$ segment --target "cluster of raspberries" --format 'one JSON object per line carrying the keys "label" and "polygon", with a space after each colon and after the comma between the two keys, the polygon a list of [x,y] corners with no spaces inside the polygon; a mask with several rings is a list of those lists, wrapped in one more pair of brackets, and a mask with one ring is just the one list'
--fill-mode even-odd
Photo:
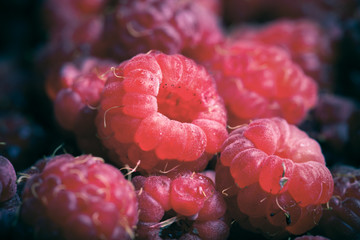
{"label": "cluster of raspberries", "polygon": [[[320,222],[324,207],[333,195],[334,185],[332,174],[327,167],[319,144],[297,127],[317,103],[319,86],[326,65],[331,59],[330,43],[319,26],[309,21],[286,21],[276,22],[262,29],[240,29],[226,36],[219,24],[219,1],[132,0],[120,1],[97,0],[59,1],[49,0],[45,8],[50,10],[51,40],[41,56],[49,67],[46,71],[46,91],[54,103],[55,117],[62,128],[74,133],[79,147],[84,154],[76,157],[69,154],[54,156],[44,161],[36,173],[29,174],[24,190],[20,216],[25,223],[33,226],[35,232],[40,238],[65,239],[200,239],[219,240],[228,238],[232,222],[236,221],[242,228],[267,237],[285,238],[306,233]],[[200,172],[208,169],[214,170],[211,178]],[[130,181],[124,177],[125,169],[128,176]]]}

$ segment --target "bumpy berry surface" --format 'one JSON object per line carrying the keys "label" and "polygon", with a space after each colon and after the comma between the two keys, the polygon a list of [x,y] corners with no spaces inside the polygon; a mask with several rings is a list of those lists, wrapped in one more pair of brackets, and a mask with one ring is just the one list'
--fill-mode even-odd
{"label": "bumpy berry surface", "polygon": [[104,47],[103,51],[108,56],[112,56],[117,59],[127,59],[137,54],[146,52],[153,49],[159,50],[165,53],[170,54],[180,53],[186,49],[195,49],[199,47],[203,48],[207,43],[209,39],[222,38],[221,28],[217,22],[217,16],[207,7],[194,1],[158,0],[132,1],[127,0],[125,1],[120,1],[116,6],[114,13],[107,16],[107,23],[103,38],[99,43],[99,48]]}
{"label": "bumpy berry surface", "polygon": [[12,198],[15,194],[17,189],[16,180],[17,179],[15,170],[13,166],[10,161],[6,158],[0,155],[0,203],[8,200]]}
{"label": "bumpy berry surface", "polygon": [[258,43],[247,41],[238,40],[224,43],[217,46],[216,53],[212,59],[206,64],[215,77],[220,95],[223,97],[229,113],[229,125],[236,125],[256,118],[273,117],[284,117],[288,122],[296,124],[302,121],[308,112],[315,104],[317,100],[317,84],[313,79],[304,74],[301,68],[291,60],[290,56],[283,50],[277,47],[265,45]]}
{"label": "bumpy berry surface", "polygon": [[[241,216],[246,215],[246,221],[250,222],[250,229],[261,231],[265,234],[281,234],[287,232],[294,234],[301,234],[314,227],[321,217],[322,208],[321,204],[327,203],[332,195],[333,191],[333,180],[330,172],[325,165],[325,161],[318,143],[294,125],[289,124],[282,118],[267,118],[253,121],[247,125],[242,126],[230,133],[229,137],[224,142],[216,174],[221,174],[216,177],[217,188],[229,197],[232,208],[238,207]],[[221,177],[228,173],[232,176],[218,181]]]}
{"label": "bumpy berry surface", "polygon": [[127,181],[119,170],[110,165],[104,163],[102,159],[91,155],[83,155],[76,157],[67,154],[63,154],[52,158],[48,161],[41,173],[33,175],[26,183],[23,193],[23,202],[20,214],[21,219],[26,223],[34,227],[35,234],[42,237],[51,236],[55,239],[130,239],[133,235],[133,229],[138,220],[138,208],[136,196],[133,185]]}
{"label": "bumpy berry surface", "polygon": [[224,216],[226,209],[226,205],[221,193],[217,192],[211,179],[202,174],[193,172],[186,171],[184,172],[177,172],[170,175],[150,176],[149,177],[137,176],[133,179],[133,182],[138,194],[139,208],[139,222],[137,232],[137,239],[193,239],[226,239],[229,231],[229,227],[225,221]]}
{"label": "bumpy berry surface", "polygon": [[61,81],[62,89],[58,92],[54,101],[54,106],[55,116],[59,124],[65,129],[73,132],[76,136],[79,147],[84,152],[95,154],[101,154],[101,144],[99,140],[96,136],[95,118],[97,113],[96,108],[98,107],[101,93],[104,87],[107,77],[112,75],[111,69],[116,65],[113,62],[105,60],[101,60],[94,58],[86,58],[81,62],[80,67],[73,63],[67,63],[62,67],[61,76]]}
{"label": "bumpy berry surface", "polygon": [[332,59],[331,39],[325,32],[318,23],[309,19],[300,19],[296,20],[276,20],[258,28],[249,26],[241,27],[238,30],[236,27],[231,37],[238,39],[248,40],[262,43],[270,45],[274,45],[282,48],[288,52],[295,63],[299,64],[305,73],[310,76],[320,84],[320,86],[329,88],[331,84],[330,79],[330,69],[329,65]]}
{"label": "bumpy berry surface", "polygon": [[338,165],[330,169],[334,179],[334,193],[327,206],[328,210],[324,211],[324,212],[318,227],[316,228],[316,232],[331,239],[360,239],[360,169],[346,165]]}
{"label": "bumpy berry surface", "polygon": [[139,162],[140,169],[150,172],[161,171],[166,171],[173,168],[183,168],[191,170],[200,170],[204,169],[211,156],[219,151],[223,141],[227,138],[226,121],[226,112],[221,98],[217,92],[213,79],[202,66],[198,65],[193,61],[181,55],[168,55],[157,52],[153,52],[146,54],[140,54],[122,63],[115,69],[113,77],[109,78],[106,82],[101,100],[101,105],[96,119],[99,136],[106,147],[117,154],[113,162],[120,164],[127,164],[133,167]]}

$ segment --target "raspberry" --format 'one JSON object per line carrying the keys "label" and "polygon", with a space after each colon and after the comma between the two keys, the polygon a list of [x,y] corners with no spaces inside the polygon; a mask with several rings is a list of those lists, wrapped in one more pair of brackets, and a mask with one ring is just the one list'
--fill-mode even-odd
{"label": "raspberry", "polygon": [[115,164],[127,164],[133,167],[140,161],[139,169],[149,172],[179,168],[199,171],[205,168],[211,156],[219,151],[222,143],[227,136],[226,123],[226,112],[221,98],[217,93],[214,81],[204,68],[193,61],[181,55],[168,55],[157,52],[153,52],[146,54],[140,54],[120,64],[114,72],[114,76],[108,79],[105,85],[96,122],[100,137],[107,148],[116,153]]}
{"label": "raspberry", "polygon": [[[294,234],[301,234],[314,227],[321,217],[322,205],[329,200],[333,191],[333,180],[330,173],[326,166],[319,144],[294,125],[289,124],[282,118],[268,118],[255,120],[248,124],[242,126],[230,133],[223,145],[219,163],[216,170],[216,174],[225,174],[227,170],[232,175],[232,180],[228,178],[218,183],[217,189],[236,201],[240,211],[247,216],[253,229],[259,230],[266,234],[281,234],[287,232]],[[236,194],[234,187],[238,189]]]}
{"label": "raspberry", "polygon": [[338,165],[330,169],[334,179],[334,193],[327,206],[328,210],[325,211],[318,226],[315,230],[315,232],[331,239],[359,239],[360,237],[360,169],[347,165]]}
{"label": "raspberry", "polygon": [[6,158],[0,155],[0,203],[8,200],[12,198],[16,193],[17,187],[16,183],[16,179],[17,179],[15,170],[13,166],[10,161]]}
{"label": "raspberry", "polygon": [[82,155],[77,157],[67,154],[63,154],[52,158],[47,162],[42,172],[31,176],[26,183],[23,194],[23,204],[21,208],[20,215],[21,219],[26,223],[34,227],[35,233],[41,236],[48,236],[54,233],[58,238],[65,239],[130,239],[133,235],[133,230],[138,220],[138,211],[136,195],[132,184],[125,179],[119,170],[110,165],[104,163],[102,159],[91,155]]}
{"label": "raspberry", "polygon": [[206,63],[209,67],[209,70],[215,77],[220,95],[223,97],[229,113],[229,125],[237,125],[256,118],[273,117],[282,117],[291,123],[296,124],[302,121],[310,108],[314,106],[317,100],[317,86],[316,82],[304,74],[300,67],[292,62],[289,55],[283,50],[279,48],[258,43],[246,41],[233,41],[218,46],[217,53],[212,60]]}
{"label": "raspberry", "polygon": [[130,58],[138,54],[154,49],[170,54],[182,53],[183,50],[190,48],[203,47],[208,41],[207,39],[222,37],[220,26],[217,23],[217,16],[209,9],[196,1],[156,0],[146,0],[144,1],[120,1],[117,5],[114,13],[107,16],[107,22],[102,41],[99,41],[100,48],[105,48],[100,51],[105,52],[107,56],[112,56],[116,59],[122,60]]}
{"label": "raspberry", "polygon": [[183,239],[226,239],[229,229],[227,224],[223,218],[227,207],[221,194],[215,190],[215,186],[211,179],[200,173],[185,171],[175,171],[171,175],[149,176],[150,177],[136,176],[133,180],[133,182],[138,194],[139,207],[140,211],[139,216],[139,221],[137,232],[139,239],[166,239],[170,238]]}
{"label": "raspberry", "polygon": [[325,32],[317,22],[307,19],[288,20],[284,19],[280,20],[276,20],[258,28],[252,27],[244,27],[236,28],[231,37],[235,39],[238,39],[254,41],[265,44],[277,46],[282,48],[288,52],[295,63],[299,64],[305,73],[313,78],[322,87],[330,87],[331,83],[329,78],[330,74],[329,72],[332,59],[331,39]]}
{"label": "raspberry", "polygon": [[74,63],[67,63],[63,65],[61,79],[62,89],[58,92],[54,103],[55,115],[57,120],[62,127],[75,133],[79,146],[84,151],[98,154],[102,153],[99,147],[101,144],[96,136],[96,128],[94,122],[96,115],[95,108],[99,105],[100,95],[104,87],[106,78],[111,74],[111,68],[116,65],[109,61],[92,58],[85,58],[78,69]]}

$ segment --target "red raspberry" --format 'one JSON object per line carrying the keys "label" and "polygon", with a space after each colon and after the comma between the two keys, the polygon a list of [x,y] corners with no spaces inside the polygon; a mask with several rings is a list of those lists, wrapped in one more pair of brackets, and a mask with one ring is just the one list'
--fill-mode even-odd
{"label": "red raspberry", "polygon": [[10,161],[6,158],[0,155],[0,203],[4,202],[12,198],[16,193],[17,187],[16,183],[16,179],[17,179],[15,170],[13,166]]}
{"label": "red raspberry", "polygon": [[101,144],[96,136],[96,129],[94,121],[96,116],[97,111],[94,109],[99,105],[100,95],[104,87],[107,77],[112,74],[111,69],[115,64],[109,61],[92,58],[85,58],[82,62],[79,68],[73,63],[67,63],[63,65],[61,80],[62,89],[58,92],[54,103],[55,115],[58,122],[64,129],[69,130],[76,134],[77,140],[80,147],[83,151],[99,154],[101,150],[97,150]]}
{"label": "red raspberry", "polygon": [[113,77],[107,80],[102,96],[100,109],[96,120],[99,134],[105,146],[116,153],[117,157],[114,161],[119,164],[127,164],[134,167],[140,159],[140,169],[150,172],[154,172],[162,170],[168,170],[174,167],[192,170],[203,170],[212,155],[219,151],[222,143],[227,136],[226,123],[226,112],[221,98],[217,93],[215,84],[212,78],[202,66],[198,65],[193,61],[181,55],[169,55],[151,52],[147,54],[140,54],[120,64],[116,69]]}
{"label": "red raspberry", "polygon": [[107,15],[107,22],[102,41],[99,41],[100,52],[105,52],[107,56],[112,56],[117,59],[123,60],[148,51],[154,49],[161,51],[168,54],[182,53],[182,51],[189,48],[194,49],[198,47],[204,48],[209,39],[213,39],[218,37],[222,38],[222,32],[219,24],[217,24],[218,17],[209,9],[195,1],[159,0],[150,0],[136,1],[128,0],[119,2],[113,14]]}
{"label": "red raspberry", "polygon": [[236,28],[233,32],[231,38],[238,39],[254,41],[265,44],[277,46],[282,48],[288,52],[295,63],[299,64],[305,73],[313,78],[323,87],[330,87],[331,85],[330,80],[329,65],[332,61],[331,39],[325,32],[317,22],[307,19],[287,20],[284,19],[280,20],[276,20],[258,28],[252,26]]}
{"label": "red raspberry", "polygon": [[139,208],[139,222],[137,231],[138,239],[168,239],[167,237],[179,239],[226,239],[230,229],[223,219],[226,209],[226,205],[220,192],[215,191],[215,186],[211,179],[199,173],[185,171],[173,173],[168,176],[163,175],[146,177],[138,176],[133,179],[133,182],[138,194]]}
{"label": "red raspberry", "polygon": [[331,170],[334,180],[334,193],[327,206],[328,210],[324,211],[323,217],[322,217],[318,227],[315,229],[317,233],[322,235],[331,239],[360,239],[360,169],[346,165],[339,165],[332,168]]}
{"label": "red raspberry", "polygon": [[112,166],[104,163],[102,159],[91,155],[82,155],[78,157],[74,157],[68,154],[55,156],[49,160],[41,173],[33,175],[26,183],[23,194],[23,203],[20,214],[22,220],[26,223],[34,227],[36,233],[40,236],[45,236],[49,234],[56,234],[62,239],[129,239],[134,236],[133,230],[138,220],[138,211],[136,195],[132,184],[125,179],[120,171]]}
{"label": "red raspberry", "polygon": [[314,106],[317,100],[317,85],[310,77],[306,76],[298,65],[294,64],[287,53],[283,50],[279,48],[258,43],[245,41],[228,42],[217,47],[217,53],[211,61],[205,64],[209,65],[209,70],[215,77],[220,95],[223,97],[229,113],[229,125],[237,125],[256,118],[273,117],[282,117],[291,123],[298,123],[302,121],[306,115],[308,110]]}
{"label": "red raspberry", "polygon": [[326,166],[319,144],[314,140],[308,137],[306,133],[298,129],[295,125],[291,125],[281,118],[257,119],[233,131],[225,141],[222,148],[219,165],[215,174],[226,174],[227,167],[232,177],[218,183],[218,189],[236,201],[239,209],[243,214],[247,215],[253,230],[256,229],[269,234],[281,234],[287,232],[294,234],[301,234],[312,228],[320,220],[322,209],[321,204],[326,203],[331,197],[333,190],[333,180],[330,173]]}

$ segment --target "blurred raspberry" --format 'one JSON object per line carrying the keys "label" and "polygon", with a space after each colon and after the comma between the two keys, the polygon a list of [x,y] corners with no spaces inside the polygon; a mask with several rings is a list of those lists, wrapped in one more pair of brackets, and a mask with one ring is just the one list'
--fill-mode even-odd
{"label": "blurred raspberry", "polygon": [[291,123],[298,124],[305,118],[308,111],[316,104],[317,98],[317,84],[313,79],[304,74],[300,67],[292,61],[288,53],[278,47],[265,45],[255,42],[238,40],[224,43],[217,46],[215,55],[206,65],[209,71],[214,75],[218,88],[219,93],[223,98],[227,107],[229,118],[229,125],[233,126],[247,122],[253,119],[268,117],[282,117]]}
{"label": "blurred raspberry", "polygon": [[232,30],[231,37],[235,39],[250,40],[265,44],[277,46],[282,48],[288,52],[295,63],[299,64],[305,73],[313,78],[318,83],[321,88],[331,88],[333,84],[331,79],[334,77],[330,67],[333,63],[334,51],[331,37],[328,34],[317,22],[305,18],[296,20],[283,19],[275,20],[266,24],[257,26],[243,25]]}

